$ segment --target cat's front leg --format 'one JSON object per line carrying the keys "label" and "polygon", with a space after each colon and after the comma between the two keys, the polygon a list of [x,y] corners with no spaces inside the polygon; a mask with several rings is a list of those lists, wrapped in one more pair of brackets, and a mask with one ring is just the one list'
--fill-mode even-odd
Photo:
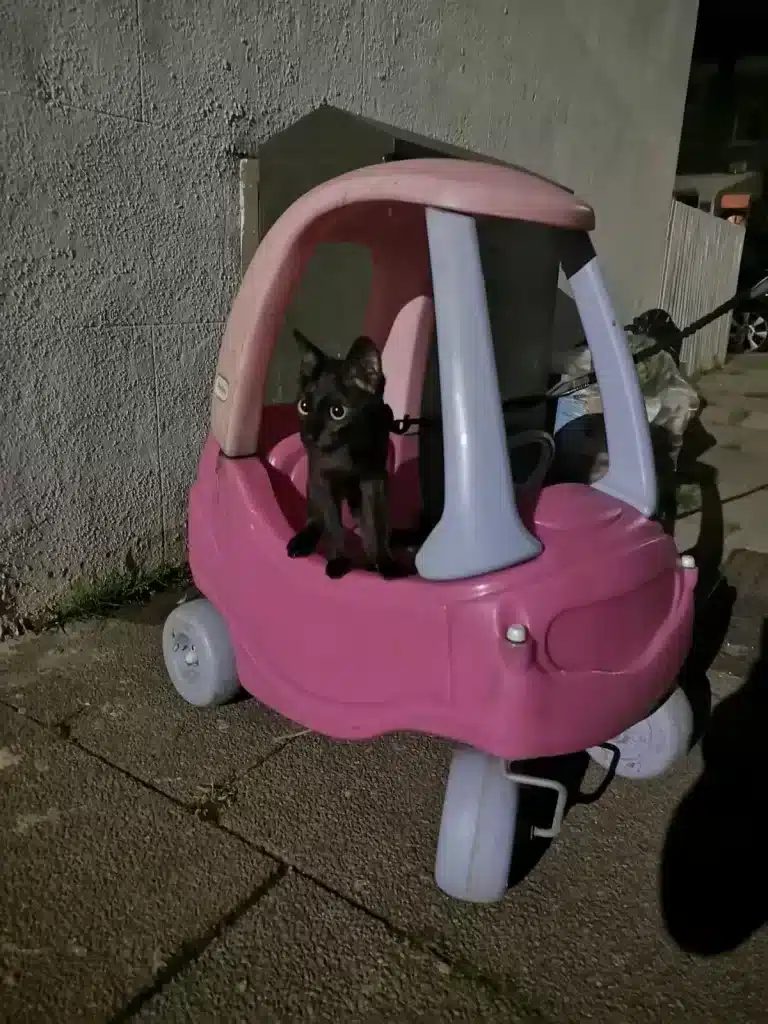
{"label": "cat's front leg", "polygon": [[307,557],[315,552],[322,535],[322,525],[310,518],[304,527],[290,539],[287,545],[287,554],[292,558],[298,558]]}
{"label": "cat's front leg", "polygon": [[287,554],[292,558],[303,558],[315,553],[323,533],[323,519],[322,504],[319,498],[317,482],[313,482],[314,473],[310,462],[310,472],[307,487],[307,520],[305,526],[291,538],[287,546]]}
{"label": "cat's front leg", "polygon": [[335,503],[325,510],[325,532],[328,538],[328,553],[326,569],[326,574],[329,578],[338,579],[345,575],[352,567],[351,561],[345,552],[345,538],[340,505]]}
{"label": "cat's front leg", "polygon": [[322,521],[322,531],[327,541],[327,556],[326,575],[333,579],[341,578],[350,570],[352,563],[345,553],[345,533],[342,518],[341,506],[343,494],[338,486],[324,476],[317,474],[309,482],[310,509]]}
{"label": "cat's front leg", "polygon": [[388,505],[388,489],[386,476],[362,481],[360,485],[361,495],[360,526],[361,539],[366,556],[372,568],[376,569],[382,577],[389,579],[398,578],[407,574],[405,568],[391,556]]}

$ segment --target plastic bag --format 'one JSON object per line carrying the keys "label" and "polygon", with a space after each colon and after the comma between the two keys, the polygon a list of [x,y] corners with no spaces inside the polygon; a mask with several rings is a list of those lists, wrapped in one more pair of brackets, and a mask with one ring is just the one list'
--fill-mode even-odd
{"label": "plastic bag", "polygon": [[[677,461],[687,427],[695,417],[700,407],[700,399],[694,387],[684,375],[669,352],[661,350],[636,363],[636,367],[649,423],[660,482],[676,471]],[[572,480],[591,483],[603,476],[608,468],[607,443],[599,385],[593,384],[580,391],[559,400],[554,425],[556,448],[555,466],[557,479]],[[592,357],[588,348],[583,348],[567,363],[562,381],[574,380],[592,371]],[[656,343],[648,334],[627,334],[628,345],[633,355],[651,347]]]}

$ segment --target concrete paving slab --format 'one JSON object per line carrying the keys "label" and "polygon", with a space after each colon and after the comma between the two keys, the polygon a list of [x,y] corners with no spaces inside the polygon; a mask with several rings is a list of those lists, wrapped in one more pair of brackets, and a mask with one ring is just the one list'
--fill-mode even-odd
{"label": "concrete paving slab", "polygon": [[699,378],[696,384],[697,390],[708,399],[721,396],[724,401],[737,401],[739,397],[768,401],[768,368],[763,365],[750,362],[740,365],[730,372],[717,371]]}
{"label": "concrete paving slab", "polygon": [[[147,679],[145,724],[132,733],[131,713],[115,716],[94,705],[71,722],[69,743],[13,712],[0,739],[0,785],[22,770],[23,809],[6,801],[12,824],[28,842],[10,861],[14,896],[27,910],[9,916],[3,933],[6,983],[12,991],[24,984],[26,961],[43,948],[62,963],[27,969],[32,979],[13,1005],[14,1021],[69,1018],[59,1007],[82,1009],[81,993],[95,1006],[90,1019],[105,1020],[100,985],[126,1021],[137,1011],[163,1019],[303,1020],[296,1008],[306,1002],[315,1018],[366,1019],[433,1019],[423,1001],[433,953],[448,981],[433,995],[440,1019],[537,1020],[576,1024],[582,1021],[755,1023],[768,1003],[768,951],[764,931],[746,940],[732,953],[705,961],[679,951],[665,931],[659,899],[659,864],[683,895],[664,904],[668,915],[689,919],[726,898],[740,910],[746,889],[733,891],[733,879],[754,878],[753,821],[764,822],[740,797],[728,799],[734,808],[689,821],[684,811],[699,773],[698,753],[668,778],[645,784],[614,783],[598,803],[573,809],[560,838],[528,877],[497,907],[474,907],[453,902],[434,888],[432,869],[449,749],[440,741],[401,734],[369,744],[336,744],[311,735],[298,737],[241,777],[217,812],[221,823],[305,874],[294,892],[285,879],[251,911],[242,890],[242,862],[229,851],[235,840],[124,777],[123,771],[153,772],[165,732],[185,734],[191,708],[165,727],[153,703],[163,676],[157,639],[165,610],[154,605],[123,620],[79,627],[79,642],[93,630],[115,654],[102,656],[105,704],[115,703],[113,683],[125,661]],[[752,652],[759,609],[746,604],[762,594],[760,581],[743,558],[732,563],[746,600],[728,642]],[[70,666],[58,679],[59,690],[78,677],[78,656],[61,649],[60,636],[29,639],[42,648],[41,660]],[[762,793],[763,734],[757,710],[737,731],[742,738],[760,731],[760,752],[741,755],[742,770]],[[180,773],[194,778],[196,748],[203,764],[216,764],[217,734],[211,743],[202,730],[190,739]],[[99,762],[74,745],[82,723],[99,735],[106,718],[109,742],[98,741]],[[218,919],[239,907],[215,937],[216,894],[198,895],[202,880],[230,894]],[[40,878],[49,878],[60,911],[54,921],[31,922],[53,901],[38,892]],[[712,681],[718,697],[732,697],[740,679],[724,670]],[[192,897],[214,907],[198,928],[188,926]],[[48,991],[33,968],[63,991],[38,1013],[38,990]],[[680,830],[696,840],[669,860],[669,835]],[[97,949],[85,983],[78,972],[80,949]],[[542,824],[549,809],[526,802],[526,823]],[[359,938],[369,927],[385,929],[384,952],[375,936]],[[427,965],[414,964],[407,942],[421,949]],[[734,856],[722,847],[734,837],[743,844]],[[726,865],[698,862],[714,850]],[[172,881],[159,892],[159,863]],[[211,939],[204,952],[194,939],[202,933]],[[585,792],[595,788],[594,770],[583,784]],[[158,919],[172,938],[157,938]],[[205,843],[210,834],[220,845],[211,853]],[[401,945],[393,962],[388,938]],[[162,723],[155,735],[148,728],[153,716]],[[346,933],[361,956],[349,954]],[[57,829],[55,845],[42,833]],[[759,907],[760,891],[746,892]],[[92,929],[98,945],[82,939]]]}
{"label": "concrete paving slab", "polygon": [[768,410],[755,410],[749,412],[742,424],[745,430],[764,431],[768,430]]}
{"label": "concrete paving slab", "polygon": [[721,426],[735,426],[750,432],[764,431],[768,430],[768,400],[762,399],[746,398],[740,395],[723,395],[706,407],[701,414],[702,425],[707,429],[717,432]]}
{"label": "concrete paving slab", "polygon": [[[697,390],[708,402],[701,415],[701,424],[715,443],[697,459],[700,464],[712,466],[716,473],[716,483],[722,505],[721,511],[724,545],[723,560],[740,548],[768,553],[768,471],[765,454],[768,449],[768,358],[763,354],[736,357],[720,370],[696,380]],[[686,488],[686,515],[676,523],[675,536],[679,550],[689,550],[696,542],[702,527],[701,515],[694,513],[699,500],[694,485]],[[711,534],[711,523],[706,523],[705,535]]]}
{"label": "concrete paving slab", "polygon": [[728,443],[721,432],[722,428],[742,429],[746,432],[762,431],[768,429],[768,361],[763,353],[733,358],[721,369],[696,379],[697,392],[708,402],[701,414],[701,420],[704,427],[712,430],[720,445]]}
{"label": "concrete paving slab", "polygon": [[727,580],[737,591],[739,596],[738,605],[739,614],[743,618],[760,619],[768,608],[768,559],[747,548],[736,551],[724,569]]}
{"label": "concrete paving slab", "polygon": [[748,373],[755,369],[768,371],[768,353],[747,353],[728,360],[728,362],[717,372],[725,374],[741,374]]}
{"label": "concrete paving slab", "polygon": [[712,665],[710,681],[719,671],[747,679],[753,668],[767,652],[763,651],[765,640],[764,634],[768,617],[768,554],[743,549],[734,551],[723,566],[723,575],[728,585],[736,594],[725,636],[719,651]]}
{"label": "concrete paving slab", "polygon": [[764,432],[758,429],[750,429],[748,424],[742,423],[741,427],[717,424],[716,428],[717,442],[721,447],[730,450],[741,451],[757,455],[765,455],[768,443]]}
{"label": "concrete paving slab", "polygon": [[768,489],[768,459],[763,455],[727,449],[719,445],[715,445],[699,457],[697,462],[710,466],[717,472],[717,486],[721,501],[725,502],[754,493],[761,488]]}
{"label": "concrete paving slab", "polygon": [[110,691],[112,680],[101,671],[103,659],[109,655],[102,645],[106,620],[68,623],[65,629],[54,629],[38,636],[28,635],[0,643],[0,700],[39,722],[48,725],[60,724],[79,712],[100,694]]}
{"label": "concrete paving slab", "polygon": [[768,552],[768,487],[735,501],[727,501],[722,509],[727,539],[726,554],[747,547],[753,551],[764,553]]}
{"label": "concrete paving slab", "polygon": [[257,1021],[269,1024],[292,1022],[431,1021],[496,1022],[507,1024],[543,1021],[544,1017],[513,993],[503,994],[465,975],[393,933],[386,925],[309,881],[292,874],[272,890],[230,930],[208,948],[196,964],[175,979],[135,1017],[136,1021],[180,1022],[197,1021]]}
{"label": "concrete paving slab", "polygon": [[0,706],[0,788],[0,826],[3,838],[3,869],[0,883],[2,988],[0,1018],[15,1024],[78,1020],[104,1021],[152,981],[170,960],[217,927],[224,917],[259,892],[276,865],[232,836],[228,836],[8,708]]}
{"label": "concrete paving slab", "polygon": [[695,546],[701,533],[701,514],[698,512],[693,512],[676,521],[674,527],[674,536],[678,552],[682,553],[691,551]]}
{"label": "concrete paving slab", "polygon": [[744,680],[740,671],[738,672],[723,668],[719,667],[711,669],[708,673],[708,678],[712,696],[713,704],[718,703],[727,697],[738,691]]}
{"label": "concrete paving slab", "polygon": [[[274,851],[306,873],[390,921],[450,959],[465,963],[519,992],[552,1019],[574,1024],[578,1021],[700,1021],[754,1024],[768,1006],[768,935],[756,935],[733,954],[714,960],[697,960],[677,949],[664,930],[659,903],[659,870],[667,829],[675,809],[697,778],[698,762],[694,755],[670,776],[648,783],[615,782],[598,803],[573,810],[560,837],[537,867],[499,906],[479,907],[454,902],[435,889],[432,872],[447,760],[447,747],[429,739],[399,736],[359,745],[335,743],[313,736],[298,740],[266,763],[245,785],[237,802],[222,815],[228,827]],[[704,887],[698,894],[700,905],[712,896]]]}
{"label": "concrete paving slab", "polygon": [[[726,560],[735,551],[746,548],[756,552],[768,553],[768,484],[763,489],[747,494],[743,497],[725,499],[722,506],[723,534],[722,561]],[[702,520],[700,512],[692,511],[676,521],[675,528],[675,540],[680,551],[687,551],[695,545],[702,531]]]}
{"label": "concrete paving slab", "polygon": [[156,600],[149,609],[142,609],[136,617],[160,621],[131,621],[119,617],[98,623],[68,626],[66,635],[59,632],[0,645],[0,697],[43,723],[68,723],[72,736],[80,745],[176,799],[201,805],[210,814],[233,796],[237,778],[247,772],[301,729],[250,699],[216,709],[199,709],[186,704],[175,692],[165,672],[161,650],[162,623],[167,606],[164,600]]}
{"label": "concrete paving slab", "polygon": [[759,418],[768,413],[768,399],[764,398],[746,397],[743,392],[737,390],[725,391],[719,385],[704,378],[702,382],[697,382],[697,391],[708,401],[701,413],[702,424],[709,429],[719,425],[736,426],[743,426],[748,417],[753,416]]}

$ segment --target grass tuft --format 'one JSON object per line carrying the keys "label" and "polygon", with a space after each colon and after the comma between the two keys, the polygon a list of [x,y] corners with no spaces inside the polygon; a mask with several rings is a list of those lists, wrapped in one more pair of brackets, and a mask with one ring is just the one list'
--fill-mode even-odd
{"label": "grass tuft", "polygon": [[192,582],[187,566],[160,566],[156,568],[137,568],[123,571],[111,570],[97,580],[80,582],[74,585],[67,595],[51,609],[50,616],[52,623],[59,624],[70,621],[107,616],[123,606],[145,602],[158,593],[187,586]]}

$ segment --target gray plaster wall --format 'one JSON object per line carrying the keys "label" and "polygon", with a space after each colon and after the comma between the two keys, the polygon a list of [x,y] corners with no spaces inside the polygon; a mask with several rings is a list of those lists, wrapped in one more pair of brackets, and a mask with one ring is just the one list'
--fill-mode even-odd
{"label": "gray plaster wall", "polygon": [[0,217],[0,614],[6,623],[55,601],[73,582],[127,562],[170,562],[182,556],[185,496],[206,426],[209,390],[220,333],[239,277],[238,159],[324,103],[409,131],[520,164],[566,183],[594,203],[598,216],[597,243],[622,317],[657,300],[697,5],[696,0],[481,0],[474,4],[436,0],[260,0],[259,4],[221,0],[82,0],[68,4],[45,0],[3,0],[0,4],[0,149],[3,201]]}

